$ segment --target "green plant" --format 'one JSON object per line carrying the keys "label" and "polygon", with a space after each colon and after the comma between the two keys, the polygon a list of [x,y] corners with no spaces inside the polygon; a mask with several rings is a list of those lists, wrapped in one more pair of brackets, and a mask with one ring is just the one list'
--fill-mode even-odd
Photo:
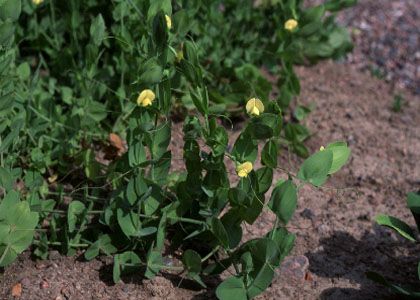
{"label": "green plant", "polygon": [[[376,222],[380,225],[388,227],[392,229],[400,235],[406,239],[412,242],[418,242],[417,234],[412,230],[410,226],[403,221],[397,218],[391,216],[385,215],[378,215],[376,218]],[[416,291],[415,289],[408,287],[403,287],[392,283],[387,280],[381,275],[375,272],[367,272],[367,276],[372,280],[386,286],[395,292],[401,295],[419,298],[420,296],[420,291]],[[407,194],[407,205],[411,212],[414,218],[417,225],[417,230],[420,230],[420,194],[412,192]],[[420,279],[420,261],[417,268],[419,281]]]}
{"label": "green plant", "polygon": [[[292,248],[295,236],[285,229],[296,208],[299,189],[304,183],[319,187],[346,163],[351,151],[344,142],[332,143],[306,159],[296,174],[283,169],[288,179],[277,182],[268,200],[267,193],[272,185],[280,145],[287,145],[308,153],[302,142],[309,135],[306,128],[296,123],[283,121],[284,105],[265,96],[262,87],[270,87],[254,65],[241,63],[235,67],[236,76],[250,83],[254,91],[240,96],[250,101],[239,106],[250,115],[232,149],[228,146],[228,132],[219,120],[228,118],[216,112],[212,104],[218,83],[212,86],[211,79],[221,74],[203,65],[206,46],[210,55],[216,50],[206,45],[204,34],[194,29],[195,20],[200,24],[206,17],[200,2],[170,1],[114,1],[109,5],[103,1],[23,1],[0,0],[0,30],[9,32],[1,42],[0,65],[1,84],[0,155],[0,266],[7,266],[23,251],[32,244],[37,257],[46,258],[48,249],[53,247],[68,255],[74,255],[78,249],[85,249],[84,256],[88,260],[100,255],[114,255],[113,279],[118,282],[123,274],[140,272],[150,279],[162,270],[179,271],[205,287],[201,276],[219,274],[232,266],[236,274],[220,284],[216,292],[219,298],[228,299],[234,289],[242,299],[252,298],[265,290],[271,282],[275,269]],[[185,117],[183,128],[185,173],[171,172],[171,113],[180,99],[190,99],[194,112]],[[264,236],[242,243],[242,225],[254,222],[265,208],[276,214],[276,222]],[[354,1],[328,1],[325,6],[316,9],[316,15],[345,6]],[[180,253],[176,258],[183,263],[172,267],[165,264],[163,254]],[[290,86],[297,90],[299,86],[297,76],[291,72]],[[278,32],[292,39],[292,33],[281,27]],[[302,107],[296,116],[304,117],[308,110]],[[228,98],[234,90],[219,91]],[[289,9],[300,2],[287,1]],[[237,172],[230,177],[228,171],[233,168]],[[260,162],[263,167],[255,169],[256,162]],[[231,72],[225,65],[221,71]],[[291,62],[282,69],[292,68]],[[306,40],[297,34],[302,44]],[[197,42],[187,37],[188,32]],[[261,152],[257,146],[264,143]]]}
{"label": "green plant", "polygon": [[399,94],[395,94],[397,95],[394,95],[394,100],[392,106],[392,110],[395,112],[401,112],[402,108],[402,107],[404,104],[405,100],[403,96]]}

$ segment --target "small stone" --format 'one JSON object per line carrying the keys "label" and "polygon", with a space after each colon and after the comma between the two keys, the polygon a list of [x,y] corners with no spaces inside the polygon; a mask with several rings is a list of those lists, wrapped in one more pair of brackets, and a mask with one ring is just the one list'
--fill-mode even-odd
{"label": "small stone", "polygon": [[20,281],[23,287],[29,287],[30,283],[30,282],[29,278],[26,277],[24,278]]}
{"label": "small stone", "polygon": [[35,268],[39,270],[44,269],[46,268],[46,264],[43,262],[39,261],[35,264]]}
{"label": "small stone", "polygon": [[12,297],[16,298],[20,298],[22,293],[22,284],[20,283],[15,284],[12,288],[12,292],[11,290]]}
{"label": "small stone", "polygon": [[306,208],[299,214],[304,218],[309,219],[313,221],[315,219],[315,215],[311,209]]}
{"label": "small stone", "polygon": [[301,255],[297,256],[288,257],[284,260],[278,272],[278,276],[285,282],[290,282],[296,284],[302,283],[307,279],[306,275],[308,271],[309,265],[309,259],[305,256]]}
{"label": "small stone", "polygon": [[60,259],[61,255],[60,254],[57,250],[53,250],[49,251],[48,259],[49,258],[51,260],[56,260]]}
{"label": "small stone", "polygon": [[46,289],[49,288],[49,283],[47,281],[43,280],[40,284],[40,288],[42,289]]}

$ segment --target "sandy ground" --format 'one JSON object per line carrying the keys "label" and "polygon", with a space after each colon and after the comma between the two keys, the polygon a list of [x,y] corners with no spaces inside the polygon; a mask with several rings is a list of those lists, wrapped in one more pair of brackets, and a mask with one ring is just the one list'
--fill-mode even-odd
{"label": "sandy ground", "polygon": [[[326,62],[314,68],[299,68],[298,72],[302,80],[303,91],[299,101],[306,104],[315,103],[317,108],[305,121],[314,134],[307,144],[313,151],[333,140],[346,140],[352,149],[352,156],[347,166],[333,177],[322,190],[306,187],[301,190],[298,210],[288,228],[297,234],[297,242],[289,260],[304,259],[310,263],[300,270],[301,276],[294,276],[282,271],[273,284],[259,299],[396,299],[388,290],[369,281],[365,276],[367,270],[379,271],[395,282],[415,282],[416,266],[419,259],[420,247],[406,242],[388,230],[374,224],[373,217],[380,213],[388,213],[406,220],[414,227],[414,221],[405,206],[405,193],[420,189],[420,98],[406,93],[405,97],[409,99],[399,114],[391,111],[393,95],[389,84],[357,71],[355,66]],[[28,252],[23,255],[0,276],[0,299],[12,299],[11,288],[20,282],[23,288],[21,299],[212,299],[218,279],[207,279],[209,290],[199,290],[197,286],[186,280],[180,285],[180,277],[164,274],[152,280],[147,280],[137,276],[126,278],[124,283],[113,285],[112,280],[112,259],[103,258],[89,262],[77,257],[67,258],[52,250],[48,261],[33,261]],[[253,225],[246,228],[245,239],[268,231],[274,219],[270,212],[265,212]],[[279,158],[279,166],[287,169],[296,170],[301,160],[293,156],[289,158],[284,151]],[[179,125],[175,125],[172,145],[173,155],[181,157],[182,142]],[[276,178],[285,177],[281,170],[275,173]],[[238,133],[238,129],[231,131],[231,141]],[[180,160],[175,160],[174,168],[180,168]]]}

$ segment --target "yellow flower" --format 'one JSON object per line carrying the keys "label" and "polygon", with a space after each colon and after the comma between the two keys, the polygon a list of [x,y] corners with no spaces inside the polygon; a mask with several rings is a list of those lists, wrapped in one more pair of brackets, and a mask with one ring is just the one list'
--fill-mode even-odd
{"label": "yellow flower", "polygon": [[176,61],[179,62],[184,58],[183,52],[184,51],[181,50],[177,51],[176,56]]}
{"label": "yellow flower", "polygon": [[137,105],[145,107],[151,105],[155,98],[155,94],[152,90],[148,89],[144,89],[139,95],[137,99]]}
{"label": "yellow flower", "polygon": [[264,112],[264,106],[261,100],[257,98],[252,98],[247,102],[246,106],[246,110],[248,114],[257,116]]}
{"label": "yellow flower", "polygon": [[252,163],[250,162],[246,162],[237,166],[236,171],[239,177],[247,177],[250,172],[252,171],[253,167]]}
{"label": "yellow flower", "polygon": [[322,146],[320,147],[320,151],[322,151],[326,149],[324,148],[326,147]]}
{"label": "yellow flower", "polygon": [[39,4],[43,3],[44,0],[32,0],[32,3],[35,5],[41,5]]}
{"label": "yellow flower", "polygon": [[294,19],[290,19],[286,21],[284,25],[284,28],[289,31],[293,31],[298,25],[298,22]]}
{"label": "yellow flower", "polygon": [[48,181],[49,183],[53,183],[57,180],[58,176],[57,174],[53,174],[52,176],[48,177]]}
{"label": "yellow flower", "polygon": [[165,15],[167,27],[169,31],[172,27],[172,22],[170,16],[166,15]]}

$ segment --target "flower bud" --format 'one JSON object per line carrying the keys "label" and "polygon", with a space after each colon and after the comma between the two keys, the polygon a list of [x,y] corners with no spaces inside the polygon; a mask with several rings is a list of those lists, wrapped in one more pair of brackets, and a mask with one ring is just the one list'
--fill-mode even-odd
{"label": "flower bud", "polygon": [[171,16],[165,15],[166,22],[168,30],[170,30],[172,27],[172,21],[170,17]]}

